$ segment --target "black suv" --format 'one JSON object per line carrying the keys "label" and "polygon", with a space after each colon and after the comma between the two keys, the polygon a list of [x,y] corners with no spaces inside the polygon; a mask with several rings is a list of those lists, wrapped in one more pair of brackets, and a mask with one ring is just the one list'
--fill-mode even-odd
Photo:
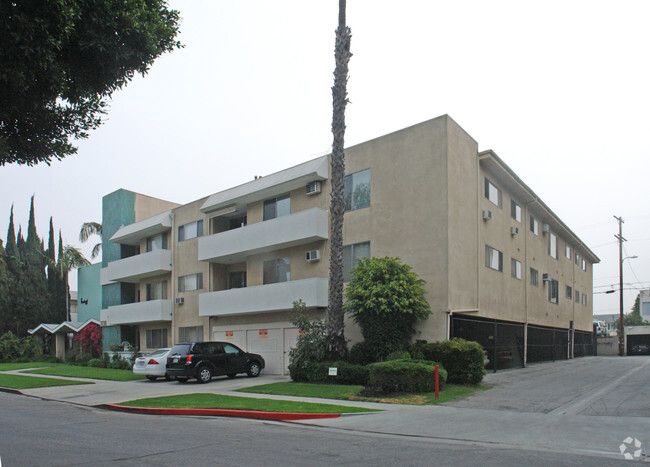
{"label": "black suv", "polygon": [[249,377],[258,377],[265,364],[263,357],[257,354],[248,353],[227,342],[194,342],[192,343],[184,343],[175,345],[170,352],[167,361],[167,373],[181,383],[187,382],[189,378],[196,378],[199,383],[208,383],[213,376],[226,375],[231,378],[240,373],[247,373]]}

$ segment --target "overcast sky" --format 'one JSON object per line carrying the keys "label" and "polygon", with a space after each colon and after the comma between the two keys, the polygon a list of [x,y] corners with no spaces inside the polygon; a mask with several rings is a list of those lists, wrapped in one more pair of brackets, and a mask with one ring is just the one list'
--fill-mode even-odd
{"label": "overcast sky", "polygon": [[[625,261],[625,309],[631,308],[638,289],[650,287],[650,218],[648,172],[650,114],[649,1],[409,1],[349,0],[347,14],[353,37],[348,92],[346,147],[447,113],[478,141],[480,150],[493,149],[602,260],[594,269],[594,313],[618,313],[618,295],[598,293],[618,286],[617,224],[612,215],[623,216],[626,256],[639,256]],[[127,88],[115,94],[104,125],[79,144],[79,153],[49,167],[0,166],[0,237],[5,241],[10,207],[14,204],[16,221],[26,231],[30,196],[35,193],[37,232],[47,240],[49,216],[53,216],[56,230],[62,229],[64,242],[79,246],[78,233],[83,221],[101,221],[101,197],[120,187],[182,204],[330,152],[331,99],[334,35],[338,9],[338,1],[171,1],[182,17],[180,38],[186,47],[158,59],[146,77],[134,79]],[[76,289],[76,276],[73,272],[70,283]],[[91,242],[82,249],[89,256]]]}

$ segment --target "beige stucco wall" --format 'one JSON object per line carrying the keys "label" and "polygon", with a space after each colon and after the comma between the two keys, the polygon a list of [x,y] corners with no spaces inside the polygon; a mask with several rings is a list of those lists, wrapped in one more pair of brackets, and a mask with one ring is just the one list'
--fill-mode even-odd
{"label": "beige stucco wall", "polygon": [[179,204],[145,195],[136,192],[134,205],[135,217],[135,222],[138,222],[163,212],[180,206]]}
{"label": "beige stucco wall", "polygon": [[150,329],[167,329],[167,345],[170,346],[172,345],[171,338],[171,324],[167,322],[163,323],[149,323],[138,326],[139,339],[141,352],[154,350],[158,347],[147,347],[146,335],[146,331]]}

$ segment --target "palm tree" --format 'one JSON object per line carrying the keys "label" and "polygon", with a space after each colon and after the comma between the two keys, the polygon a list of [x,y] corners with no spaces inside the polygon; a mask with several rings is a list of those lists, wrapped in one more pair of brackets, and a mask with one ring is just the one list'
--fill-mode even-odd
{"label": "palm tree", "polygon": [[344,334],[343,289],[342,234],[344,211],[344,178],[345,172],[344,149],[345,121],[345,108],[348,101],[347,96],[348,64],[351,56],[350,50],[351,30],[346,25],[346,0],[339,0],[339,8],[338,27],[336,31],[334,84],[332,88],[333,102],[333,115],[332,124],[333,142],[331,160],[331,179],[332,183],[330,207],[330,260],[327,323],[328,334],[327,339],[330,353],[334,356],[341,357],[345,354],[346,346]]}
{"label": "palm tree", "polygon": [[65,280],[66,306],[66,320],[70,321],[69,290],[68,274],[71,270],[80,268],[91,264],[89,260],[84,257],[80,250],[67,244],[60,253],[58,260],[54,266],[56,272],[59,277]]}
{"label": "palm tree", "polygon": [[[102,224],[95,222],[85,222],[82,226],[79,236],[79,240],[82,242],[86,242],[91,235],[99,235],[101,238],[102,232]],[[95,259],[101,251],[102,243],[100,242],[95,245],[92,250],[91,255],[91,259]]]}

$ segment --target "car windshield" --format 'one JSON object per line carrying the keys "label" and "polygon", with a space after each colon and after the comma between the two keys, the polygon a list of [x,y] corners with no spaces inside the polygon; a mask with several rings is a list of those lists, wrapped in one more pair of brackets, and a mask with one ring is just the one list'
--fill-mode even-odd
{"label": "car windshield", "polygon": [[160,349],[158,350],[146,355],[148,357],[159,357],[165,355],[168,351],[169,353],[169,349]]}
{"label": "car windshield", "polygon": [[179,355],[184,355],[188,354],[191,346],[191,344],[178,344],[173,347],[170,352],[170,355],[181,354]]}

